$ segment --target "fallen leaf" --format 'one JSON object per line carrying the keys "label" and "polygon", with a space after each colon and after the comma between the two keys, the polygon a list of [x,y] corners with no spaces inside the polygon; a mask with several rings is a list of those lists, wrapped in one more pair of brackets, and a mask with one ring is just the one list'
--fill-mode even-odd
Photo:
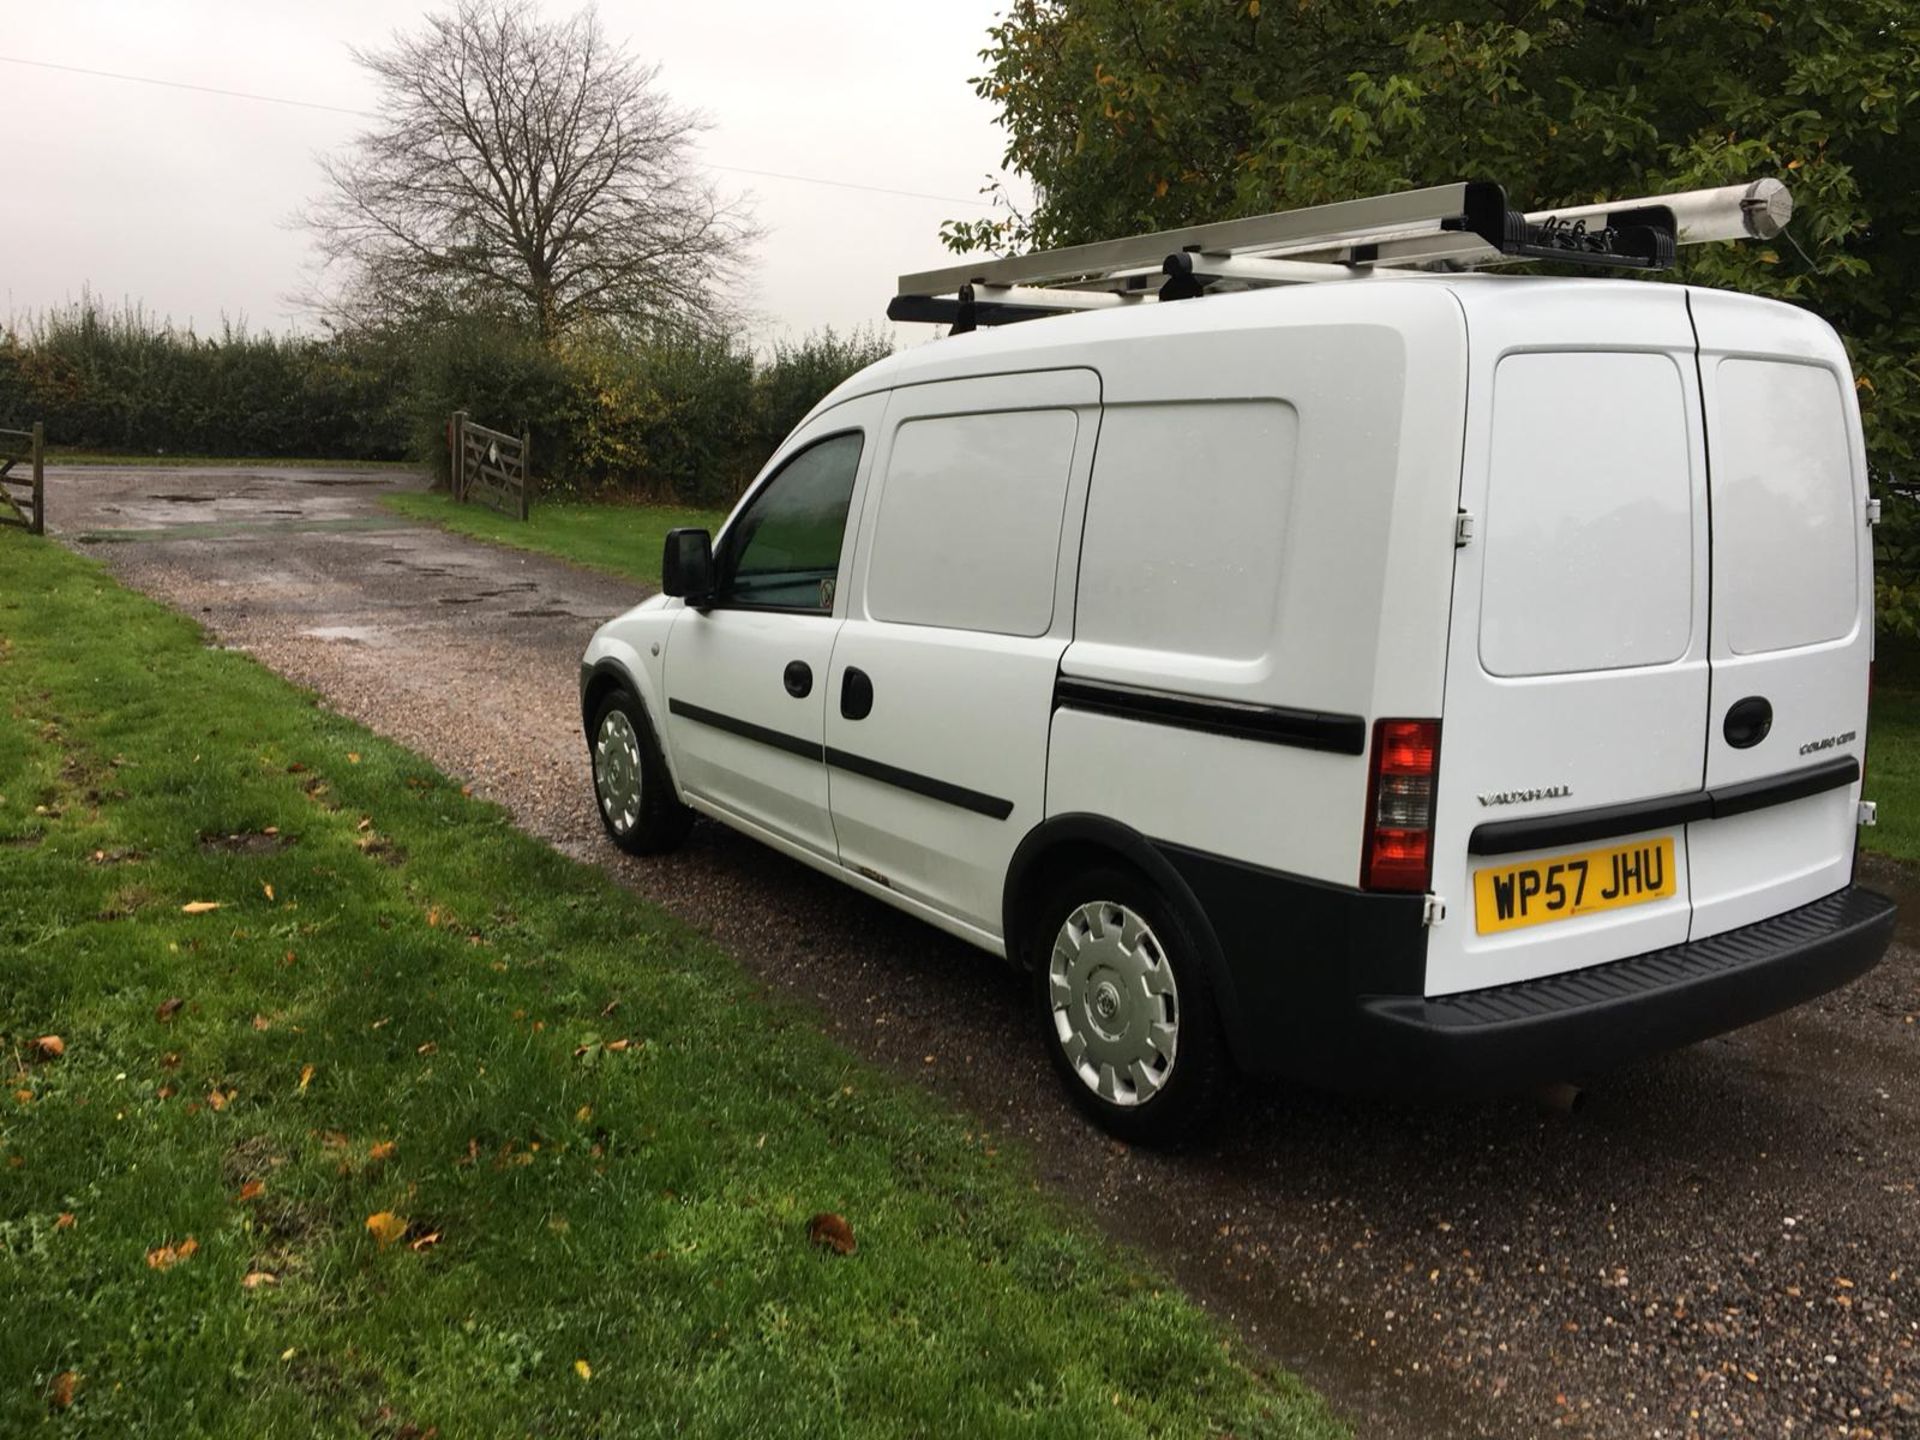
{"label": "fallen leaf", "polygon": [[360,763],[361,755],[357,752],[348,752],[347,757],[349,763],[354,764]]}
{"label": "fallen leaf", "polygon": [[252,1020],[252,1026],[256,1031],[265,1032],[270,1028],[270,1021],[264,1014],[256,1014]]}
{"label": "fallen leaf", "polygon": [[303,1093],[307,1090],[315,1071],[315,1067],[311,1064],[306,1064],[302,1070],[298,1090]]}
{"label": "fallen leaf", "polygon": [[261,833],[269,837],[276,836],[280,833],[278,826],[266,826]]}
{"label": "fallen leaf", "polygon": [[14,1097],[19,1104],[24,1105],[31,1104],[34,1098],[33,1093],[30,1089],[22,1088],[14,1091]]}
{"label": "fallen leaf", "polygon": [[407,1227],[407,1221],[389,1211],[382,1211],[369,1216],[366,1222],[366,1227],[382,1247],[388,1246],[405,1234]]}
{"label": "fallen leaf", "polygon": [[146,1261],[150,1268],[163,1271],[189,1259],[198,1249],[197,1241],[190,1235],[177,1246],[165,1244],[148,1252]]}
{"label": "fallen leaf", "polygon": [[242,1283],[245,1288],[254,1289],[278,1284],[277,1276],[272,1273],[263,1271],[253,1271],[244,1276]]}
{"label": "fallen leaf", "polygon": [[49,1402],[57,1409],[67,1409],[72,1405],[81,1382],[81,1376],[76,1372],[67,1369],[55,1376],[49,1389]]}
{"label": "fallen leaf", "polygon": [[592,1377],[592,1370],[588,1362],[584,1359],[577,1359],[574,1363],[574,1370],[582,1381],[590,1381]]}
{"label": "fallen leaf", "polygon": [[221,906],[221,902],[196,901],[187,903],[181,907],[183,914],[196,915],[218,910]]}
{"label": "fallen leaf", "polygon": [[56,1229],[70,1229],[76,1222],[76,1217],[73,1212],[61,1212],[56,1220]]}
{"label": "fallen leaf", "polygon": [[427,922],[431,928],[437,928],[440,923],[440,911],[436,908],[431,908],[428,913],[427,918]]}
{"label": "fallen leaf", "polygon": [[607,1043],[604,1047],[607,1051],[618,1053],[629,1049],[633,1041],[627,1038],[621,1038]]}
{"label": "fallen leaf", "polygon": [[437,1043],[429,1041],[424,1043],[417,1047],[416,1053],[423,1056],[431,1055],[437,1052]]}
{"label": "fallen leaf", "polygon": [[396,1142],[390,1140],[374,1143],[369,1149],[368,1158],[372,1161],[380,1162],[391,1158],[397,1149]]}
{"label": "fallen leaf", "polygon": [[207,1100],[210,1107],[217,1112],[225,1109],[231,1097],[230,1092],[224,1092],[217,1088],[209,1093]]}
{"label": "fallen leaf", "polygon": [[269,883],[263,882],[263,889],[266,899],[272,902],[275,898],[275,894],[273,886]]}
{"label": "fallen leaf", "polygon": [[36,1050],[40,1058],[50,1060],[62,1057],[65,1052],[65,1045],[61,1036],[49,1034],[39,1037],[35,1043]]}
{"label": "fallen leaf", "polygon": [[424,1251],[439,1242],[441,1238],[441,1233],[436,1231],[416,1239],[410,1243],[410,1249],[416,1252]]}
{"label": "fallen leaf", "polygon": [[265,1192],[265,1183],[257,1178],[246,1182],[235,1197],[236,1204],[249,1202],[257,1198]]}
{"label": "fallen leaf", "polygon": [[855,1252],[856,1243],[850,1226],[843,1216],[830,1212],[823,1212],[813,1216],[808,1223],[807,1231],[808,1237],[815,1245],[831,1249],[842,1255],[849,1255]]}

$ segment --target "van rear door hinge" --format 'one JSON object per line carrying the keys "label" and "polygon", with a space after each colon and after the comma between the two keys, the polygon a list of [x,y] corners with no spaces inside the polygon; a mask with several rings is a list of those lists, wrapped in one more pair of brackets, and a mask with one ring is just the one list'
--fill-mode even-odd
{"label": "van rear door hinge", "polygon": [[1475,527],[1475,516],[1470,512],[1463,509],[1458,511],[1456,519],[1455,538],[1456,548],[1465,547],[1473,539]]}
{"label": "van rear door hinge", "polygon": [[1869,498],[1866,503],[1866,522],[1869,527],[1880,523],[1882,514],[1882,501],[1877,498]]}
{"label": "van rear door hinge", "polygon": [[1445,920],[1447,912],[1447,906],[1443,897],[1431,892],[1424,896],[1422,919],[1423,926],[1431,927]]}

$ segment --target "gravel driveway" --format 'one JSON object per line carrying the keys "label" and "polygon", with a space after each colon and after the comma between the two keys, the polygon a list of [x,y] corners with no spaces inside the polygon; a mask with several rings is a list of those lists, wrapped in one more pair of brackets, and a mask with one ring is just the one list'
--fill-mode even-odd
{"label": "gravel driveway", "polygon": [[[1014,977],[986,957],[703,820],[684,851],[663,861],[629,861],[603,841],[593,810],[576,703],[576,660],[594,627],[644,594],[637,586],[385,517],[375,497],[417,481],[361,471],[52,471],[47,505],[55,533],[361,721],[413,746],[507,807],[524,827],[705,928],[767,982],[815,1001],[824,1024],[851,1048],[950,1096],[998,1135],[1025,1141],[1064,1202],[1140,1248],[1265,1352],[1328,1394],[1366,1436],[1920,1436],[1920,948],[1907,928],[1885,964],[1856,986],[1801,1011],[1608,1078],[1573,1116],[1524,1102],[1446,1105],[1369,1103],[1283,1088],[1248,1090],[1205,1149],[1171,1158],[1121,1147],[1085,1127],[1058,1094]],[[1897,891],[1909,882],[1900,870],[1868,866],[1868,877]]]}

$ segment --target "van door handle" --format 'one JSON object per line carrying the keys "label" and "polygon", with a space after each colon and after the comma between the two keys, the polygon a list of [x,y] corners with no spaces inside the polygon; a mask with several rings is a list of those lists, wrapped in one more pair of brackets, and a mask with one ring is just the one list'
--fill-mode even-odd
{"label": "van door handle", "polygon": [[1751,748],[1765,739],[1770,730],[1773,719],[1772,707],[1765,697],[1751,696],[1740,700],[1730,707],[1723,722],[1723,735],[1730,747],[1741,749]]}
{"label": "van door handle", "polygon": [[873,710],[874,694],[871,679],[865,672],[855,667],[850,667],[844,672],[840,702],[841,713],[846,719],[858,721],[866,718]]}
{"label": "van door handle", "polygon": [[783,684],[788,694],[797,699],[806,697],[811,691],[813,683],[813,675],[810,667],[805,661],[793,660],[786,665],[783,675]]}

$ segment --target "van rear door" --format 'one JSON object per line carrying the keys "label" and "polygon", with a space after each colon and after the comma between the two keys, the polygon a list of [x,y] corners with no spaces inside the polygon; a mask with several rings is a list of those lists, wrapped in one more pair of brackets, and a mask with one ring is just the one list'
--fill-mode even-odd
{"label": "van rear door", "polygon": [[1662,802],[1701,791],[1709,698],[1707,472],[1693,331],[1680,287],[1583,280],[1462,285],[1472,353],[1460,507],[1473,518],[1473,537],[1458,550],[1436,795],[1433,888],[1449,909],[1429,935],[1426,993],[1438,995],[1522,981],[1684,943],[1691,925],[1687,813]]}
{"label": "van rear door", "polygon": [[1711,683],[1705,784],[1715,797],[1713,818],[1693,823],[1688,835],[1696,940],[1811,902],[1849,883],[1853,861],[1871,657],[1871,556],[1864,451],[1850,365],[1837,335],[1817,317],[1784,305],[1719,292],[1695,291],[1688,296],[1698,339],[1711,475],[1712,535]]}

